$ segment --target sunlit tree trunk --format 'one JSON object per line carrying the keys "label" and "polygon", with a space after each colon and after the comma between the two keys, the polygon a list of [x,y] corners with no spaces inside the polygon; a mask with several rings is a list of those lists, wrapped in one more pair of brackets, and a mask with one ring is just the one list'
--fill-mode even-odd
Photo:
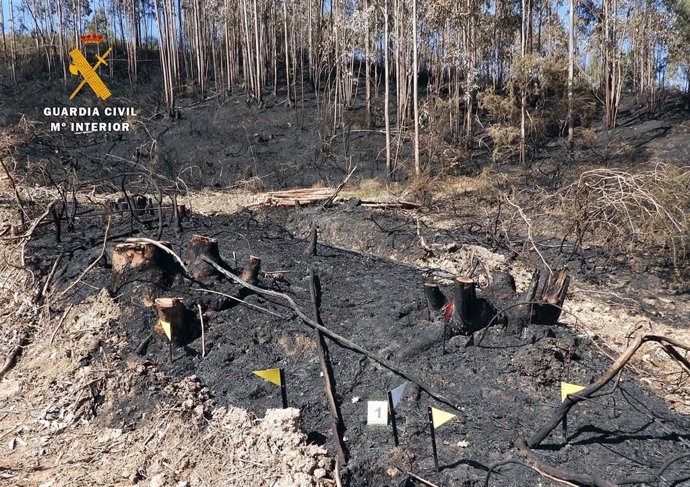
{"label": "sunlit tree trunk", "polygon": [[386,145],[386,172],[389,178],[393,172],[391,157],[391,137],[390,114],[390,72],[389,49],[389,0],[385,0],[384,7],[384,43],[383,47],[384,51],[384,111],[385,123]]}
{"label": "sunlit tree trunk", "polygon": [[414,150],[415,172],[417,176],[421,176],[421,169],[419,143],[419,117],[418,94],[418,64],[417,19],[417,0],[412,0],[412,7],[413,11],[412,20],[413,27],[412,32],[413,60],[413,94],[414,116]]}
{"label": "sunlit tree trunk", "polygon": [[574,95],[573,91],[574,77],[574,46],[575,42],[574,25],[574,6],[575,0],[570,0],[569,5],[569,56],[568,79],[568,148],[571,153],[574,145],[574,128],[573,99]]}
{"label": "sunlit tree trunk", "polygon": [[521,55],[523,62],[522,77],[520,85],[521,92],[520,111],[521,109],[520,124],[520,144],[519,148],[520,164],[526,166],[527,162],[526,153],[526,86],[528,81],[524,64],[526,53],[527,31],[527,11],[526,6],[527,0],[522,0],[521,42]]}
{"label": "sunlit tree trunk", "polygon": [[10,30],[11,38],[11,54],[10,52],[12,79],[14,84],[16,84],[16,36],[15,31],[14,12],[14,8],[12,0],[10,0],[9,3]]}

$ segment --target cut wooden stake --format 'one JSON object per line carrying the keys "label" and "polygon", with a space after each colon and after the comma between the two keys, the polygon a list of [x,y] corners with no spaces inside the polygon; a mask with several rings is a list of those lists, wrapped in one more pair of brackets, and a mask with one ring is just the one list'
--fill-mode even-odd
{"label": "cut wooden stake", "polygon": [[177,203],[177,195],[173,194],[172,198],[173,206],[173,215],[175,227],[175,231],[178,236],[183,232],[183,228],[181,222],[180,207]]}
{"label": "cut wooden stake", "polygon": [[202,351],[202,358],[205,358],[205,351],[206,353],[205,344],[205,330],[203,316],[202,309],[200,304],[197,304],[197,306],[200,322],[201,331]]}
{"label": "cut wooden stake", "polygon": [[280,378],[280,385],[282,404],[283,409],[287,409],[288,407],[288,402],[286,384],[284,373],[284,371],[281,367],[279,370]]}
{"label": "cut wooden stake", "polygon": [[434,463],[436,471],[440,471],[439,465],[436,442],[434,425],[432,409],[430,405],[428,408],[428,418],[430,430],[430,434],[433,453]]}
{"label": "cut wooden stake", "polygon": [[391,391],[388,391],[387,393],[390,418],[393,436],[394,440],[394,444],[396,447],[399,446],[399,440],[398,435],[396,418],[395,409],[394,405]]}

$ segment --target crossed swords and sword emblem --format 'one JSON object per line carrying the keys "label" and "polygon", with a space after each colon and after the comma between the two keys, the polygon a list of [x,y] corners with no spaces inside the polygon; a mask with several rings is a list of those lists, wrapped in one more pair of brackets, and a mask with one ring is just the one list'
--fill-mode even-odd
{"label": "crossed swords and sword emblem", "polygon": [[81,82],[70,96],[71,101],[86,83],[90,86],[98,97],[105,101],[112,94],[95,71],[102,65],[108,65],[105,59],[110,53],[113,48],[109,48],[102,56],[98,55],[96,56],[98,60],[94,66],[91,66],[80,50],[75,48],[69,53],[73,63],[69,67],[70,73],[76,76],[80,74],[84,78]]}

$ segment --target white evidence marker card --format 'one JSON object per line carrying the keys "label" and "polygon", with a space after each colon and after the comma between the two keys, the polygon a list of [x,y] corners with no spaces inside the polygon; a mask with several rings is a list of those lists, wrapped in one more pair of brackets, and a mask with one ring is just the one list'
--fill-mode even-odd
{"label": "white evidence marker card", "polygon": [[388,401],[367,401],[367,425],[388,425]]}

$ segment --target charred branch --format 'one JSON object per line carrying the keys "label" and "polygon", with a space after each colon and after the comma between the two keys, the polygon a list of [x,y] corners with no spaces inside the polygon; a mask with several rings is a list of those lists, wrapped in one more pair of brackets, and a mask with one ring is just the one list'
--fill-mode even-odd
{"label": "charred branch", "polygon": [[668,345],[688,351],[690,351],[690,345],[668,337],[656,335],[645,334],[638,337],[621,355],[601,377],[577,394],[568,396],[556,410],[550,419],[536,432],[528,439],[526,443],[529,448],[533,448],[539,445],[563,420],[573,406],[582,401],[589,399],[609,382],[618,375],[618,374],[642,345],[647,342],[655,342],[664,345]]}

